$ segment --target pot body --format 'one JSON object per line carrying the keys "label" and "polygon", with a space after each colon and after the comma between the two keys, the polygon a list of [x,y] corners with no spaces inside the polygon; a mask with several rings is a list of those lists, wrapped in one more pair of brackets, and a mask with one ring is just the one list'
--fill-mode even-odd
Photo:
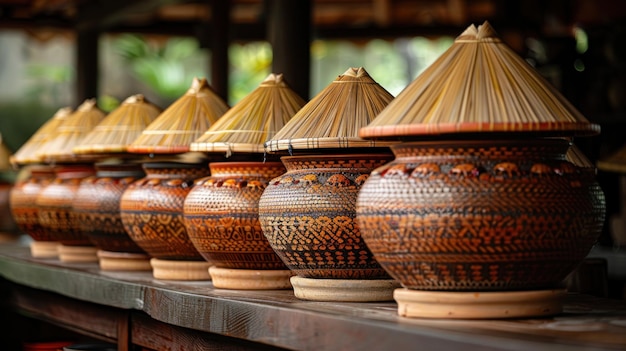
{"label": "pot body", "polygon": [[35,241],[53,241],[49,234],[49,232],[42,227],[39,220],[39,209],[36,203],[37,196],[55,177],[53,167],[46,165],[38,165],[34,166],[29,166],[28,170],[29,174],[22,180],[18,180],[11,189],[9,200],[10,210],[13,218],[19,230],[27,234]]}
{"label": "pot body", "polygon": [[120,212],[120,202],[122,194],[131,183],[145,176],[141,164],[131,163],[120,163],[118,164],[95,164],[96,174],[82,180],[76,194],[74,202],[74,213],[82,231],[97,248],[105,251],[133,253],[145,253],[129,236],[122,223]]}
{"label": "pot body", "polygon": [[146,176],[130,184],[123,193],[120,202],[120,210],[122,222],[126,231],[132,240],[149,255],[154,258],[168,260],[180,260],[205,261],[189,239],[184,224],[183,216],[184,200],[191,189],[195,180],[210,175],[208,165],[191,164],[171,162],[143,163]]}
{"label": "pot body", "polygon": [[273,270],[277,269],[286,270],[287,268],[273,250],[263,233],[258,217],[258,202],[269,181],[285,172],[285,168],[281,162],[210,162],[211,176],[198,180],[186,198],[184,206],[184,220],[191,241],[205,259],[218,267],[237,269]]}
{"label": "pot body", "polygon": [[307,278],[350,279],[389,279],[389,275],[380,266],[362,239],[356,220],[356,199],[361,186],[372,170],[392,159],[392,154],[325,155],[287,156],[280,158],[287,170],[284,174],[271,180],[259,201],[259,218],[263,232],[274,250],[288,267],[298,276]]}
{"label": "pot body", "polygon": [[10,235],[14,235],[18,234],[18,228],[16,223],[11,213],[10,202],[10,197],[14,183],[6,180],[0,179],[0,234]]}
{"label": "pot body", "polygon": [[52,240],[66,246],[93,246],[89,240],[83,233],[74,213],[73,206],[76,194],[82,180],[90,176],[95,175],[95,170],[92,164],[69,164],[54,166],[55,177],[49,184],[42,189],[36,200],[36,204],[39,208],[38,218],[41,225]]}
{"label": "pot body", "polygon": [[424,290],[489,291],[540,289],[558,287],[567,274],[586,256],[600,234],[605,214],[604,194],[595,180],[595,171],[592,166],[573,163],[565,156],[571,144],[563,139],[527,140],[480,140],[402,143],[392,147],[397,159],[373,171],[364,185],[357,201],[357,218],[363,237],[383,267],[406,288]]}

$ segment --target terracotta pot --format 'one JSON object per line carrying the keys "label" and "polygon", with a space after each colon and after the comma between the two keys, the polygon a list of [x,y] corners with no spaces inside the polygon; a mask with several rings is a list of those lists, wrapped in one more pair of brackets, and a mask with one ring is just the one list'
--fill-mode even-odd
{"label": "terracotta pot", "polygon": [[[96,175],[88,177],[82,180],[75,197],[73,208],[81,229],[94,246],[100,250],[98,254],[101,269],[108,270],[150,270],[149,257],[128,235],[121,220],[120,209],[120,201],[123,193],[131,183],[146,176],[140,163],[100,163],[95,165]],[[120,265],[111,266],[116,260]]]}
{"label": "terracotta pot", "polygon": [[372,170],[393,159],[391,154],[355,154],[351,155],[323,155],[285,156],[281,158],[288,172],[270,181],[259,201],[259,219],[264,233],[272,247],[283,261],[297,276],[292,281],[297,296],[302,285],[296,283],[303,278],[324,279],[365,280],[379,279],[390,280],[389,276],[380,266],[362,239],[355,218],[356,199],[361,186]]}
{"label": "terracotta pot", "polygon": [[16,223],[11,213],[10,202],[10,196],[14,185],[12,182],[0,179],[0,233],[9,236],[16,236],[18,232],[18,228]]}
{"label": "terracotta pot", "polygon": [[[231,288],[236,284],[236,289],[279,288],[292,288],[288,280],[292,274],[273,250],[263,233],[258,218],[258,202],[269,181],[285,172],[285,168],[281,162],[210,162],[211,176],[198,180],[188,195],[184,204],[184,220],[190,240],[206,260],[212,263],[211,272],[214,286],[222,288]],[[250,270],[250,274],[242,277],[239,283],[233,282],[232,269],[243,270]],[[267,279],[268,273],[277,275],[276,279]],[[228,282],[218,278],[223,271]],[[264,280],[266,284],[259,285],[256,280]],[[268,272],[277,270],[282,272]]]}
{"label": "terracotta pot", "polygon": [[357,217],[363,238],[382,266],[407,289],[445,291],[514,291],[540,289],[558,289],[562,281],[588,253],[600,234],[605,214],[604,195],[595,179],[594,168],[569,161],[566,157],[570,144],[562,139],[513,140],[475,140],[407,142],[392,147],[396,160],[374,170],[362,188],[357,203]]}
{"label": "terracotta pot", "polygon": [[49,184],[42,189],[36,199],[36,204],[39,208],[38,217],[41,225],[51,239],[60,243],[59,252],[59,258],[63,261],[98,261],[95,255],[96,249],[83,233],[79,223],[76,219],[73,208],[75,197],[81,182],[85,178],[96,174],[93,164],[67,164],[54,166],[55,178]]}
{"label": "terracotta pot", "polygon": [[36,199],[42,189],[50,183],[55,177],[54,172],[52,167],[47,165],[33,165],[21,170],[26,173],[24,178],[16,182],[12,188],[9,199],[11,214],[19,230],[27,234],[35,241],[31,243],[31,255],[34,257],[43,258],[58,257],[58,253],[57,249],[58,243],[52,239],[46,230],[41,226],[38,215],[39,209],[36,204]]}
{"label": "terracotta pot", "polygon": [[[184,199],[192,188],[194,180],[208,176],[210,172],[207,164],[194,164],[171,162],[143,163],[146,176],[134,182],[127,187],[120,200],[121,219],[127,233],[134,242],[152,257],[154,277],[161,279],[210,279],[208,272],[209,265],[200,254],[189,239],[184,225],[183,214]],[[172,276],[168,274],[161,275],[161,270],[157,271],[154,264],[154,260],[177,261],[183,261],[173,270],[184,269],[189,269],[193,262],[197,262],[200,266],[198,274],[205,270],[201,277],[182,272],[179,278],[177,273]]]}

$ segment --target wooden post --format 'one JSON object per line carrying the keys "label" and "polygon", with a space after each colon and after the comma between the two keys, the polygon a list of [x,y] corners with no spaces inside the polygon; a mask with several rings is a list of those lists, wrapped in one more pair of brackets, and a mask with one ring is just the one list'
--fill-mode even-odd
{"label": "wooden post", "polygon": [[273,54],[272,73],[282,73],[285,80],[293,90],[306,100],[309,98],[310,72],[311,15],[312,11],[311,0],[267,0],[266,6],[267,12],[267,30],[268,40],[272,46]]}
{"label": "wooden post", "polygon": [[99,58],[98,60],[99,53],[98,49],[99,31],[95,29],[78,29],[76,35],[76,98],[75,105],[78,106],[86,99],[95,98],[98,96],[98,88]]}
{"label": "wooden post", "polygon": [[212,24],[210,48],[211,48],[211,86],[218,96],[222,97],[226,101],[228,101],[228,92],[229,88],[228,81],[229,58],[228,54],[230,39],[229,26],[230,28],[230,0],[212,0],[212,14],[211,18]]}

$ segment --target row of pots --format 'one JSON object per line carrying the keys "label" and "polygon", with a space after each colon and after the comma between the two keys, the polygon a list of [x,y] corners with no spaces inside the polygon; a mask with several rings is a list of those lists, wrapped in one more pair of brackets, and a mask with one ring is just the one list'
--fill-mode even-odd
{"label": "row of pots", "polygon": [[[105,252],[118,253],[132,257],[180,261],[204,261],[223,269],[283,270],[288,268],[299,277],[341,279],[388,279],[387,271],[409,288],[431,290],[504,290],[548,287],[563,279],[586,254],[601,228],[604,214],[601,193],[591,166],[573,163],[566,156],[572,146],[565,139],[525,141],[466,142],[406,143],[394,146],[395,161],[390,154],[284,156],[282,162],[226,162],[196,163],[135,162],[91,165],[83,164],[31,168],[32,177],[15,185],[10,198],[16,223],[37,242],[58,242],[65,248],[92,246]],[[502,157],[511,149],[524,149],[523,153]],[[471,154],[467,149],[478,147],[482,154]],[[420,234],[420,241],[408,241],[411,236]],[[457,149],[452,158],[446,150]],[[365,181],[373,169],[373,179]]]}
{"label": "row of pots", "polygon": [[[195,275],[169,275],[165,272],[154,270],[155,277],[165,279],[209,279],[208,272],[200,272],[211,265],[225,269],[252,270],[276,274],[279,281],[260,286],[252,284],[250,288],[290,288],[289,278],[294,274],[304,277],[339,279],[389,279],[358,234],[354,214],[358,189],[371,170],[391,160],[391,155],[364,155],[354,156],[287,156],[280,162],[245,161],[200,163],[154,162],[127,162],[107,164],[73,164],[30,167],[31,176],[25,181],[16,183],[11,195],[12,212],[20,227],[34,239],[34,256],[42,256],[37,248],[48,243],[60,243],[61,260],[94,260],[97,248],[102,269],[125,269],[124,266],[107,265],[116,256],[135,263],[150,258],[162,261],[201,262]],[[265,194],[264,230],[272,232],[268,241],[259,221],[259,201],[269,185],[272,191]],[[93,245],[91,257],[66,256],[67,251],[84,250]],[[132,264],[126,269],[157,269],[148,265],[139,266]],[[276,218],[282,215],[285,222],[278,223]]]}
{"label": "row of pots", "polygon": [[[212,279],[215,287],[243,289],[293,288],[297,297],[315,300],[373,301],[396,299],[400,315],[484,318],[558,314],[565,291],[559,284],[585,257],[599,235],[605,216],[604,196],[595,179],[595,168],[573,144],[571,137],[597,134],[599,128],[585,119],[557,93],[545,87],[534,72],[504,46],[487,23],[479,28],[469,27],[440,59],[393,100],[385,91],[372,92],[379,86],[361,69],[350,70],[301,109],[264,146],[271,156],[248,150],[228,159],[208,159],[214,148],[189,150],[208,153],[199,159],[128,159],[109,166],[84,164],[58,165],[55,177],[39,190],[31,210],[19,210],[19,197],[14,195],[13,210],[18,223],[29,214],[44,233],[39,239],[60,241],[60,254],[80,260],[99,247],[101,268],[107,261],[137,259],[159,279]],[[464,68],[466,56],[480,59],[480,69]],[[359,135],[340,133],[349,121]],[[155,152],[159,149],[141,147],[140,152]],[[476,74],[464,77],[462,85],[455,75]],[[371,92],[369,99],[356,99]],[[378,106],[362,106],[373,101]],[[330,130],[334,135],[318,134]]]}

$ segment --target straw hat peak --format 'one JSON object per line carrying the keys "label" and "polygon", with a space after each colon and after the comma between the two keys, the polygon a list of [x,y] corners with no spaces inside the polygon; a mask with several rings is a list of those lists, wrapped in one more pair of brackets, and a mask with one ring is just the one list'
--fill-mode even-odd
{"label": "straw hat peak", "polygon": [[78,106],[77,111],[85,112],[95,109],[93,108],[97,108],[97,100],[94,98],[88,98],[90,99],[86,99],[83,103]]}
{"label": "straw hat peak", "polygon": [[202,135],[190,145],[190,151],[211,152],[224,152],[228,158],[233,152],[242,153],[264,153],[263,142],[272,137],[287,123],[306,102],[294,91],[288,85],[283,78],[283,74],[271,73],[252,91],[231,108]]}
{"label": "straw hat peak", "polygon": [[74,112],[61,121],[55,129],[53,138],[52,138],[40,147],[39,154],[43,160],[48,162],[59,161],[77,161],[76,156],[73,152],[73,148],[81,143],[83,139],[106,115],[96,104],[96,99],[86,99]]}
{"label": "straw hat peak", "polygon": [[68,106],[58,109],[48,121],[44,122],[11,157],[11,163],[16,166],[41,162],[42,160],[39,154],[42,146],[55,136],[56,129],[60,123],[74,112],[72,108]]}
{"label": "straw hat peak", "polygon": [[138,137],[149,124],[153,122],[162,111],[159,107],[151,103],[141,94],[136,94],[128,97],[115,109],[111,112],[93,128],[80,144],[74,147],[73,152],[77,154],[100,154],[123,153],[127,151],[127,147]]}
{"label": "straw hat peak", "polygon": [[266,151],[271,152],[299,149],[324,149],[376,147],[389,145],[364,140],[357,136],[359,129],[371,122],[382,109],[393,99],[392,95],[375,81],[363,67],[350,67],[313,98],[295,114],[287,124],[271,139],[265,142]]}
{"label": "straw hat peak", "polygon": [[177,154],[188,152],[191,143],[201,135],[229,109],[225,101],[212,90],[206,79],[195,77],[186,93],[175,101],[144,129],[140,135],[128,146],[127,151],[132,153]]}
{"label": "straw hat peak", "polygon": [[370,139],[395,139],[399,137],[415,137],[427,135],[445,135],[463,133],[528,133],[553,136],[593,135],[599,133],[599,126],[591,123],[553,86],[528,63],[500,39],[493,27],[486,21],[479,26],[470,25],[445,52],[419,75],[368,125],[360,130],[359,136]]}

